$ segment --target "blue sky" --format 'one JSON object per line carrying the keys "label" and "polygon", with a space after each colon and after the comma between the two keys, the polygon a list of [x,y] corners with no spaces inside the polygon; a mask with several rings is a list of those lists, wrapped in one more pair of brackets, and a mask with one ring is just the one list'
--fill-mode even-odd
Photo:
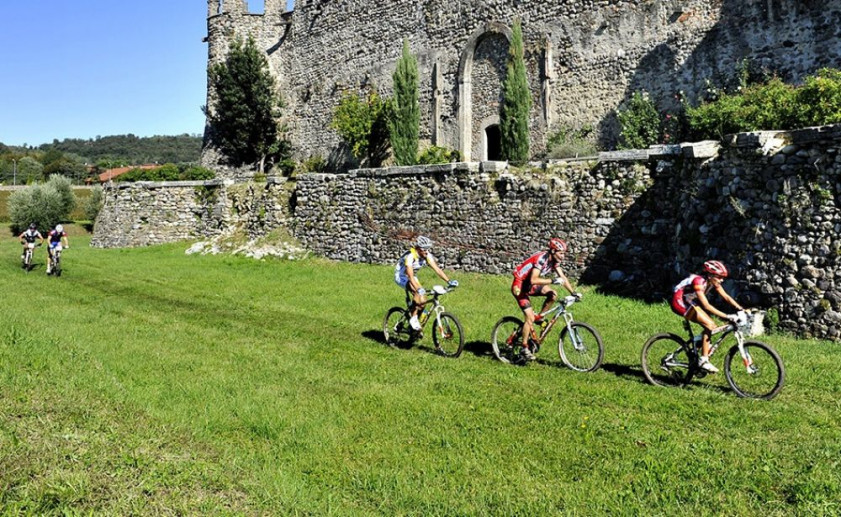
{"label": "blue sky", "polygon": [[[139,2],[116,0],[0,0],[0,142],[9,145],[36,145],[66,138],[84,138],[132,133],[139,136],[190,134],[203,134],[204,118],[200,108],[205,103],[207,46],[201,39],[206,36],[207,3],[200,0],[146,0]],[[251,0],[249,4],[252,12],[263,12],[263,1]]]}

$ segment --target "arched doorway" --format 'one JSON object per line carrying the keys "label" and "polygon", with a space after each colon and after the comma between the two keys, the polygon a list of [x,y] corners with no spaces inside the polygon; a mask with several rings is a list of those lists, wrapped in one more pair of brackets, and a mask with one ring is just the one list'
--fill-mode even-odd
{"label": "arched doorway", "polygon": [[486,126],[484,133],[484,138],[485,142],[484,149],[484,159],[490,161],[502,161],[501,144],[501,134],[499,126],[496,124]]}

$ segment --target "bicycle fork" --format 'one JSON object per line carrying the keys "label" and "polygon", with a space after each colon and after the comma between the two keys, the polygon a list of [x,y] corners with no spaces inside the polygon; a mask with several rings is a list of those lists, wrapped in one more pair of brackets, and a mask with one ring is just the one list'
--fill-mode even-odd
{"label": "bicycle fork", "polygon": [[742,359],[744,365],[748,374],[754,374],[758,373],[758,369],[754,363],[750,354],[744,346],[744,340],[740,333],[737,333],[736,336],[737,342],[737,346]]}

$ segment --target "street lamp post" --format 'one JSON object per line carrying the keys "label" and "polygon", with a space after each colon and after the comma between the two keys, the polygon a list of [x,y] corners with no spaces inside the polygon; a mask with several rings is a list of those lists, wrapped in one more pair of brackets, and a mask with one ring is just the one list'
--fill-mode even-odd
{"label": "street lamp post", "polygon": [[13,186],[16,186],[16,159],[13,159]]}

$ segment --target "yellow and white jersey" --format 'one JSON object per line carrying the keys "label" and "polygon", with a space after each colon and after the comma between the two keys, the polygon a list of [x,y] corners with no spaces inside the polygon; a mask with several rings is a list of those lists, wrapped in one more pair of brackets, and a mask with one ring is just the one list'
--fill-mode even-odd
{"label": "yellow and white jersey", "polygon": [[430,259],[434,261],[434,259],[431,252],[427,252],[426,258],[421,258],[414,246],[400,257],[395,267],[395,282],[402,287],[405,287],[409,280],[409,277],[407,271],[410,267],[415,272],[425,266]]}

